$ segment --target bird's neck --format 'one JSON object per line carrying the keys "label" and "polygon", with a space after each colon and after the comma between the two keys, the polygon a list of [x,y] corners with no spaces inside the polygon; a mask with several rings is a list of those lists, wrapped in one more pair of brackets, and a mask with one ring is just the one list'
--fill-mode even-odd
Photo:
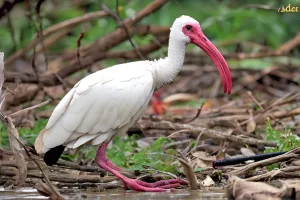
{"label": "bird's neck", "polygon": [[157,60],[158,61],[153,61],[155,74],[156,74],[156,88],[162,87],[163,86],[173,81],[181,69],[182,66],[184,62],[186,48],[186,44],[183,42],[181,43],[177,41],[172,40],[172,36],[169,41],[168,54],[168,56],[163,59]]}

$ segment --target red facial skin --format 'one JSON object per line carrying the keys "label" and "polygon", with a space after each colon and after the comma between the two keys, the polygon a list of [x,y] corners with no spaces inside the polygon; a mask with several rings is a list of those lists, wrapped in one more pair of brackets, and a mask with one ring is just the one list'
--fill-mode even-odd
{"label": "red facial skin", "polygon": [[220,52],[218,50],[209,40],[203,33],[199,25],[200,24],[186,24],[183,28],[182,30],[184,34],[190,38],[190,42],[196,45],[202,49],[211,59],[214,63],[217,68],[220,75],[222,79],[224,93],[226,93],[230,94],[231,93],[232,85],[232,79],[231,77],[229,68],[224,58]]}

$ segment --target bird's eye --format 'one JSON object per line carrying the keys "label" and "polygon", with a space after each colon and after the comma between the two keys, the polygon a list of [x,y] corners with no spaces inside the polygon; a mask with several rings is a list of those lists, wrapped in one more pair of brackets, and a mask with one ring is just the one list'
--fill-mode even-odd
{"label": "bird's eye", "polygon": [[186,28],[189,32],[192,28],[192,26],[191,25],[187,25]]}

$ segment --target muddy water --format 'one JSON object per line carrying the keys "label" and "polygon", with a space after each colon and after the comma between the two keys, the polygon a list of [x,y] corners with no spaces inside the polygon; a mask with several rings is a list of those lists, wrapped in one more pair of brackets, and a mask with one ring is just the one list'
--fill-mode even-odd
{"label": "muddy water", "polygon": [[[82,199],[117,200],[129,199],[138,200],[146,200],[150,199],[159,200],[166,200],[170,199],[175,200],[227,200],[226,196],[223,192],[205,191],[197,191],[177,190],[172,192],[158,193],[146,193],[130,191],[118,190],[108,190],[103,192],[91,193],[82,192],[70,193],[64,196],[68,199]],[[40,195],[35,189],[31,188],[25,188],[14,190],[4,190],[0,188],[0,199],[3,200],[26,199],[48,199],[45,197]]]}

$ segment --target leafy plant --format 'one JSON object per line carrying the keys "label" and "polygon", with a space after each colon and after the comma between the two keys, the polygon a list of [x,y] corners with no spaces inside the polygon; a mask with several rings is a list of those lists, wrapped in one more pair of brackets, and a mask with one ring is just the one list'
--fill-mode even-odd
{"label": "leafy plant", "polygon": [[[17,128],[21,141],[25,141],[25,144],[28,145],[33,145],[37,136],[37,135],[46,125],[48,120],[44,119],[40,119],[36,121],[34,126],[32,129],[26,128]],[[7,129],[3,123],[0,123],[0,147],[8,147],[9,145],[9,141],[7,131]]]}
{"label": "leafy plant", "polygon": [[130,170],[143,170],[146,168],[151,168],[162,171],[169,172],[176,174],[179,172],[177,167],[174,163],[175,161],[172,155],[174,155],[174,151],[170,150],[166,151],[166,155],[163,151],[163,146],[171,142],[171,140],[164,137],[158,139],[151,145],[147,147],[140,148],[137,143],[138,136],[134,135],[126,139],[119,137],[114,138],[112,148],[108,149],[106,153],[108,158],[114,163],[120,167],[126,168]]}
{"label": "leafy plant", "polygon": [[[266,153],[277,152],[282,152],[289,151],[299,146],[300,146],[300,140],[298,136],[292,134],[291,130],[290,129],[286,129],[282,132],[274,129],[271,124],[270,120],[267,120],[266,123],[267,127],[266,128],[266,136],[268,141],[276,142],[278,144],[277,147],[267,147],[264,152]],[[279,166],[277,165],[276,164],[268,167],[269,170],[271,170]]]}

